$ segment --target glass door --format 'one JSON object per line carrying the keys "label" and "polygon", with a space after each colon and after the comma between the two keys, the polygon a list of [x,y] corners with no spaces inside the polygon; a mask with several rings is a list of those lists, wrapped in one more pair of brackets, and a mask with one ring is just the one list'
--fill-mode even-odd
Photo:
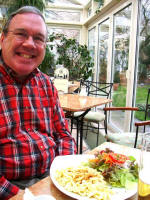
{"label": "glass door", "polygon": [[106,20],[99,24],[99,37],[98,54],[98,79],[97,77],[98,82],[107,82],[107,72],[108,56],[108,47],[109,31],[109,19]]}
{"label": "glass door", "polygon": [[[94,64],[95,58],[95,37],[96,39],[95,34],[95,27],[93,28],[92,29],[88,31],[88,49],[90,52],[90,56],[92,57],[92,61]],[[94,72],[91,79],[93,80],[94,78]]]}
{"label": "glass door", "polygon": [[[136,96],[136,106],[138,106],[141,111],[140,113],[139,111],[135,113],[135,121],[144,121],[145,119],[145,111],[147,98],[148,92],[149,87],[150,89],[150,0],[142,0],[139,7],[140,13],[139,33],[138,41],[139,47],[139,52],[137,53],[138,57],[137,74]],[[149,108],[146,118],[146,120],[150,120],[150,110]],[[150,97],[149,100],[148,104],[150,104]]]}
{"label": "glass door", "polygon": [[[128,69],[129,49],[130,28],[131,16],[131,5],[130,5],[125,8],[114,14],[114,21],[113,42],[113,64],[112,68],[113,84],[114,82],[113,89],[112,105],[117,107],[126,106],[127,81],[126,74],[126,73]],[[120,112],[120,114],[117,110],[117,112],[113,112],[113,114],[111,117],[111,122],[119,129],[124,129],[124,124],[125,114],[124,112]]]}

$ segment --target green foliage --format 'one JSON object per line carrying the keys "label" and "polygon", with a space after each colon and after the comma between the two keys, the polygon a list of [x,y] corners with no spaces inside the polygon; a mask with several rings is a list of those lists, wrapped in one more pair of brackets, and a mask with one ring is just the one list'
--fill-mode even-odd
{"label": "green foliage", "polygon": [[125,107],[126,103],[126,87],[118,85],[120,86],[118,87],[117,92],[114,92],[113,95],[113,100],[112,103],[113,101],[113,106],[120,107]]}
{"label": "green foliage", "polygon": [[95,12],[96,14],[100,12],[100,8],[104,5],[104,0],[95,0],[93,1],[98,2],[98,8]]}
{"label": "green foliage", "polygon": [[104,5],[104,0],[94,0],[94,1],[99,3],[99,8]]}
{"label": "green foliage", "polygon": [[43,0],[13,0],[11,1],[7,0],[9,1],[6,0],[5,3],[6,3],[8,8],[8,12],[7,15],[9,16],[10,13],[15,11],[19,8],[23,6],[24,6],[28,5],[37,7],[40,11],[43,11],[45,8],[45,4]]}
{"label": "green foliage", "polygon": [[[144,108],[145,108],[146,102],[147,94],[149,86],[149,85],[145,86],[140,86],[137,88],[136,99],[136,105],[138,105],[138,108],[140,106]],[[140,120],[143,121],[144,119],[145,113],[141,111],[142,112],[138,111],[136,112],[135,113],[135,117]],[[150,117],[148,117],[147,120],[150,120]]]}
{"label": "green foliage", "polygon": [[[70,39],[66,38],[63,34],[54,34],[54,33],[49,36],[49,41],[51,42],[55,41],[56,43],[56,49],[58,56],[57,61],[56,59],[56,64],[60,64],[62,65],[69,70],[69,74],[70,80],[76,80],[83,79],[85,80],[89,78],[92,74],[92,69],[94,65],[94,64],[92,61],[89,50],[88,50],[86,45],[81,45],[74,39]],[[50,47],[53,48],[53,45]]]}
{"label": "green foliage", "polygon": [[[126,87],[122,86],[119,86],[117,92],[114,92],[113,97],[113,106],[120,107],[125,107],[126,103]],[[136,96],[136,106],[138,105],[145,106],[146,103],[147,93],[149,86],[147,85],[148,86],[140,87],[142,86],[137,87]],[[145,113],[142,111],[136,111],[135,114],[135,118],[139,120],[144,121],[144,119]],[[150,117],[148,117],[147,120],[150,120]]]}
{"label": "green foliage", "polygon": [[52,75],[53,77],[54,67],[55,69],[54,55],[51,51],[49,47],[48,46],[47,44],[46,49],[45,56],[43,62],[40,64],[39,69],[44,73],[48,75]]}
{"label": "green foliage", "polygon": [[114,75],[114,83],[120,83],[120,75],[119,71],[116,71]]}

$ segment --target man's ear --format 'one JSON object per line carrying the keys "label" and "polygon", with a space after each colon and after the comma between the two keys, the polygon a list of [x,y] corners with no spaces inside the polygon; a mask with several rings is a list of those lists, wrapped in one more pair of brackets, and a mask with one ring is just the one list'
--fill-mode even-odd
{"label": "man's ear", "polygon": [[4,33],[2,32],[0,39],[0,44],[1,46],[5,37]]}

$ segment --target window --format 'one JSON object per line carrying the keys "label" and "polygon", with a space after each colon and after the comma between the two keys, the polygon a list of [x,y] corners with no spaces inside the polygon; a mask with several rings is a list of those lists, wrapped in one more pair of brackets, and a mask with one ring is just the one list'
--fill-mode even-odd
{"label": "window", "polygon": [[78,42],[80,38],[80,30],[78,29],[69,28],[65,27],[58,27],[60,28],[54,27],[48,27],[48,30],[49,34],[55,33],[64,34],[65,36],[69,38],[73,38],[77,40]]}
{"label": "window", "polygon": [[50,19],[50,20],[65,21],[70,21],[75,22],[73,21],[80,22],[80,12],[78,11],[66,11],[50,10],[45,10],[45,16],[47,20]]}
{"label": "window", "polygon": [[90,6],[87,11],[87,17],[91,16],[92,10]]}
{"label": "window", "polygon": [[99,25],[99,41],[98,52],[98,56],[99,64],[98,62],[99,69],[98,67],[99,72],[98,79],[99,82],[107,82],[107,63],[108,59],[107,54],[108,56],[108,47],[109,31],[109,19],[106,20],[100,24]]}
{"label": "window", "polygon": [[[141,17],[139,25],[139,36],[138,40],[139,44],[139,53],[136,55],[140,55],[138,56],[137,77],[136,98],[136,105],[143,110],[145,109],[146,100],[148,91],[148,88],[150,88],[150,0],[142,0],[141,2],[140,11],[140,15]],[[134,120],[139,120],[143,121],[145,113],[141,111],[142,112],[136,112],[135,117],[136,119]],[[150,112],[148,112],[147,120],[148,118],[150,121]]]}
{"label": "window", "polygon": [[54,0],[54,4],[56,4],[61,5],[59,4],[64,5],[79,5],[79,4],[71,2],[70,0]]}
{"label": "window", "polygon": [[[118,84],[118,89],[114,88],[113,93],[113,99],[112,104],[117,107],[122,106],[126,106],[126,101],[127,83],[126,72],[128,68],[129,50],[130,27],[131,15],[131,5],[128,6],[114,15],[114,31],[113,36],[114,34],[113,41],[113,78],[114,86],[117,82]],[[126,113],[122,112],[118,113],[119,112],[112,112],[115,114],[111,116],[111,120],[112,120],[114,125],[120,129],[124,129],[124,121],[125,117],[124,114]],[[119,118],[121,120],[118,120],[118,116]]]}
{"label": "window", "polygon": [[[95,28],[92,28],[92,29],[88,31],[88,50],[90,51],[90,55],[92,58],[93,63],[95,59],[95,37],[96,39],[95,34]],[[94,78],[93,76],[92,79]]]}

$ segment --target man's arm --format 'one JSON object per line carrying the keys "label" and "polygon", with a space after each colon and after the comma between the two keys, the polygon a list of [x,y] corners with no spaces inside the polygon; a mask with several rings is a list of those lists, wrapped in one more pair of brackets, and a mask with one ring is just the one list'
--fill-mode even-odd
{"label": "man's arm", "polygon": [[0,176],[0,199],[5,200],[6,200],[17,194],[19,192],[19,188],[12,184],[6,179],[2,176]]}
{"label": "man's arm", "polygon": [[66,155],[75,154],[77,153],[76,144],[74,138],[72,137],[68,127],[68,122],[65,118],[64,112],[63,111],[60,105],[60,104],[57,92],[58,91],[54,90],[54,95],[55,97],[53,118],[53,126],[55,141],[57,144],[57,152],[55,152],[59,155]]}

